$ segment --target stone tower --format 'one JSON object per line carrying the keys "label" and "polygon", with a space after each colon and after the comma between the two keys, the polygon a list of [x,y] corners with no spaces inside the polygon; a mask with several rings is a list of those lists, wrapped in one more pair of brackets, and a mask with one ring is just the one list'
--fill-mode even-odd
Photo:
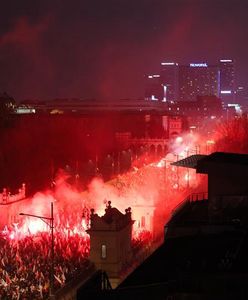
{"label": "stone tower", "polygon": [[106,271],[113,288],[120,282],[120,273],[124,265],[130,260],[131,254],[131,238],[133,222],[131,218],[131,208],[126,209],[125,214],[122,214],[118,209],[111,207],[111,201],[109,201],[105,210],[105,214],[101,217],[94,213],[92,208],[90,218],[91,224],[90,228],[87,232],[90,234],[90,260],[95,263],[97,269],[100,269]]}

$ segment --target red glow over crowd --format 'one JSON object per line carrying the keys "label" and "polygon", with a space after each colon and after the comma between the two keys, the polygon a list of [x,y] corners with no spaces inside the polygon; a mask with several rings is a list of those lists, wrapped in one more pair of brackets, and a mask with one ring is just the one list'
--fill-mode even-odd
{"label": "red glow over crowd", "polygon": [[63,170],[57,175],[55,189],[37,193],[31,198],[4,206],[4,216],[0,222],[2,229],[0,236],[0,299],[46,299],[49,291],[50,228],[47,224],[39,218],[34,217],[20,216],[21,213],[50,217],[50,203],[54,202],[54,237],[55,259],[54,275],[55,291],[83,270],[91,265],[87,258],[90,250],[90,244],[89,237],[86,231],[90,225],[90,209],[92,208],[100,215],[104,214],[107,201],[111,201],[113,205],[123,213],[128,206],[132,207],[132,217],[135,222],[133,228],[134,245],[145,236],[144,232],[149,232],[155,240],[163,231],[163,226],[170,217],[172,211],[190,192],[198,188],[201,183],[201,178],[198,178],[193,169],[179,168],[171,166],[170,163],[196,153],[206,152],[206,148],[200,150],[201,143],[198,137],[190,135],[175,139],[170,147],[172,152],[168,154],[161,161],[138,168],[134,167],[131,171],[105,183],[100,179],[94,179],[89,185],[86,191],[80,192],[67,182],[68,176]]}

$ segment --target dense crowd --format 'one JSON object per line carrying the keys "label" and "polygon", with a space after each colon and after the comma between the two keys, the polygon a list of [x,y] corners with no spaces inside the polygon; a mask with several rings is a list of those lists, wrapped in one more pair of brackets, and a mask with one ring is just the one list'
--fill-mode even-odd
{"label": "dense crowd", "polygon": [[[0,233],[0,299],[4,300],[45,299],[49,298],[51,263],[51,238],[49,232],[42,232],[35,235],[29,235],[19,239],[12,239],[10,234]],[[91,264],[88,259],[90,246],[88,235],[82,236],[75,234],[71,235],[67,235],[59,233],[55,233],[54,240],[54,288],[55,292],[67,283],[85,270],[91,269]],[[149,248],[152,238],[149,232],[143,231],[132,242],[132,247],[134,258],[139,251],[145,246]]]}
{"label": "dense crowd", "polygon": [[[31,235],[20,239],[11,239],[11,237],[5,234],[0,234],[0,299],[19,299],[47,299],[49,294],[50,273],[51,261],[51,241],[49,233],[44,232],[35,235]],[[55,233],[54,238],[54,289],[57,290],[83,270],[89,268],[90,263],[87,258],[89,254],[89,239],[87,236],[71,235],[71,236],[58,233]]]}
{"label": "dense crowd", "polygon": [[[22,237],[7,230],[0,233],[0,299],[48,299],[49,291],[51,268],[51,237],[49,232],[41,232],[34,234],[28,232]],[[56,230],[54,236],[54,286],[56,291],[63,286],[80,272],[90,267],[90,263],[88,259],[90,244],[89,237],[84,231],[89,228],[90,220],[90,211],[85,207],[82,212],[75,211],[68,215],[69,207],[65,206],[58,214],[59,218],[55,218],[56,224]],[[159,194],[163,199],[167,199],[160,208],[161,213],[163,216],[162,221],[164,222],[165,215],[163,209],[169,214],[174,206],[179,202],[178,192],[174,189],[172,184],[168,186],[169,170],[164,174],[164,168],[160,168],[153,166],[148,166],[122,175],[110,182],[117,189],[119,196],[125,199],[131,199],[135,205],[139,205],[138,201],[142,201],[149,206],[151,200],[155,202],[159,200]],[[149,250],[154,237],[149,233],[150,228],[142,228],[142,232],[138,230],[132,245],[133,255],[136,260],[140,252],[145,255],[146,249]],[[162,193],[162,188],[166,180],[167,186],[164,196]],[[77,224],[78,226],[71,226]]]}

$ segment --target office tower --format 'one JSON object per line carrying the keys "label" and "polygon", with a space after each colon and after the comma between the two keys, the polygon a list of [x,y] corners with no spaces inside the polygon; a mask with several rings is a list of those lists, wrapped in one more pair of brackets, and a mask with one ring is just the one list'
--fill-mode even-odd
{"label": "office tower", "polygon": [[160,75],[156,74],[152,75],[146,75],[145,78],[145,100],[149,100],[162,101],[164,97],[164,89],[161,83],[160,79]]}
{"label": "office tower", "polygon": [[220,74],[219,67],[214,65],[209,65],[206,63],[190,63],[189,65],[179,66],[179,92],[178,101],[196,101],[196,96],[211,96],[213,95],[219,97],[220,85]]}
{"label": "office tower", "polygon": [[170,62],[163,62],[161,63],[160,74],[160,80],[164,90],[164,94],[163,101],[166,102],[177,101],[178,95],[178,63]]}
{"label": "office tower", "polygon": [[235,102],[235,90],[234,65],[234,61],[231,59],[220,59],[219,61],[220,75],[220,96],[221,98],[224,102],[226,104]]}

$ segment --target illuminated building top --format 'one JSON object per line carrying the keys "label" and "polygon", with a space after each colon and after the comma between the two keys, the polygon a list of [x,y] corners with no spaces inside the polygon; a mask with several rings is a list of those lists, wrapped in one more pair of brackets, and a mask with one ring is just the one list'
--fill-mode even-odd
{"label": "illuminated building top", "polygon": [[152,75],[148,75],[148,78],[151,79],[155,78],[159,78],[161,76],[159,74],[156,74]]}
{"label": "illuminated building top", "polygon": [[221,90],[221,94],[231,94],[233,92],[230,90]]}
{"label": "illuminated building top", "polygon": [[220,59],[220,62],[224,63],[229,62],[230,62],[230,63],[234,61],[230,59]]}
{"label": "illuminated building top", "polygon": [[177,67],[178,63],[170,62],[162,62],[161,65],[164,66],[172,66],[176,65]]}
{"label": "illuminated building top", "polygon": [[207,63],[190,63],[190,67],[208,67]]}

